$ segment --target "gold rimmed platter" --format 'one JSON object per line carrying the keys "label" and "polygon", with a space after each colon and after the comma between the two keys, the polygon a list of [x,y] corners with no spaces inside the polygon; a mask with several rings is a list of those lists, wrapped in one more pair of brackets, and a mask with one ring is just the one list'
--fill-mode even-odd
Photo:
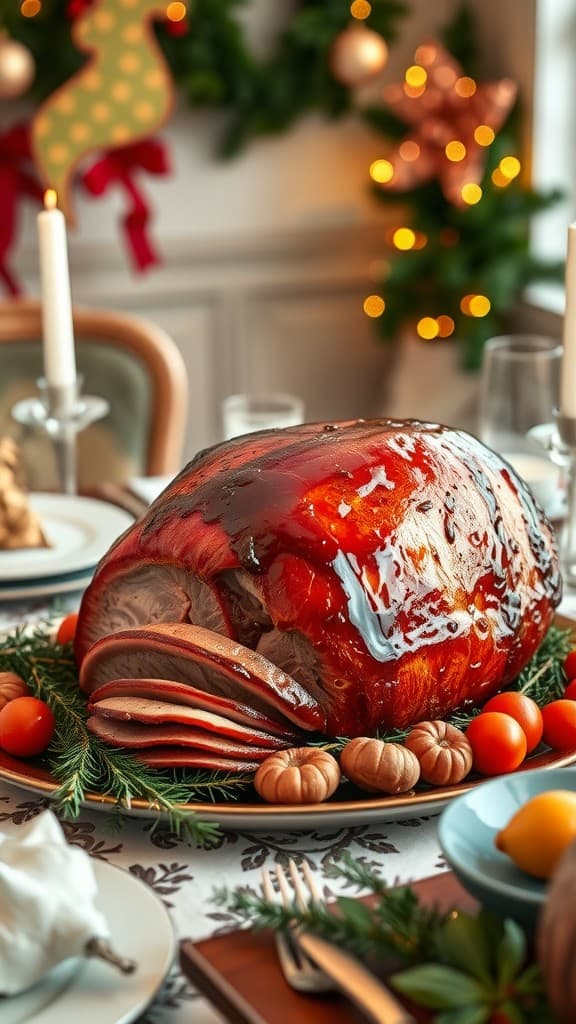
{"label": "gold rimmed platter", "polygon": [[[486,781],[486,777],[477,776],[455,786],[419,788],[412,792],[395,796],[361,797],[350,787],[342,787],[340,795],[323,804],[291,805],[275,805],[246,801],[219,803],[192,803],[184,806],[204,820],[213,822],[228,830],[266,831],[272,829],[277,831],[288,830],[315,831],[322,828],[361,826],[381,822],[391,822],[438,814],[447,804],[463,793]],[[49,797],[57,788],[57,783],[53,776],[42,766],[14,758],[0,751],[0,779],[37,795]],[[561,753],[548,750],[529,757],[519,771],[566,767],[576,764],[576,751]],[[143,817],[163,817],[162,812],[151,809],[144,799],[133,799],[130,808],[122,809],[125,815]],[[116,803],[111,796],[87,792],[84,805],[88,809],[109,811]]]}

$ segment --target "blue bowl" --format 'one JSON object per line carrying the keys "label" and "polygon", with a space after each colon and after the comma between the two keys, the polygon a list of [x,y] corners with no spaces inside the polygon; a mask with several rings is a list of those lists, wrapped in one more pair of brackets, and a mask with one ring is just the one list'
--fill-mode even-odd
{"label": "blue bowl", "polygon": [[546,882],[530,876],[516,867],[510,858],[495,847],[496,833],[507,824],[515,812],[531,798],[544,791],[556,789],[576,791],[576,767],[527,771],[501,776],[481,784],[455,799],[442,813],[439,822],[439,839],[444,856],[461,883],[481,904],[501,917],[511,917],[527,929],[533,929],[546,897]]}

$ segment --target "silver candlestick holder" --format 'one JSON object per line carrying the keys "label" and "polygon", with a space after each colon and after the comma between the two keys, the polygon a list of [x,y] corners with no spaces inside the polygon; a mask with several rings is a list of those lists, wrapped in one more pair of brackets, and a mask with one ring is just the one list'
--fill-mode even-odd
{"label": "silver candlestick holder", "polygon": [[555,464],[561,467],[566,489],[566,512],[560,532],[560,554],[563,578],[566,585],[571,588],[576,588],[576,417],[572,417],[556,412],[554,422],[536,426],[529,431],[529,436],[541,445]]}
{"label": "silver candlestick holder", "polygon": [[77,435],[92,423],[106,416],[109,410],[109,404],[104,398],[82,395],[81,391],[83,381],[80,375],[72,385],[56,386],[48,384],[44,378],[37,379],[38,396],[22,400],[15,404],[11,411],[12,418],[17,422],[48,436],[54,445],[59,489],[62,493],[77,494],[77,470],[76,447]]}

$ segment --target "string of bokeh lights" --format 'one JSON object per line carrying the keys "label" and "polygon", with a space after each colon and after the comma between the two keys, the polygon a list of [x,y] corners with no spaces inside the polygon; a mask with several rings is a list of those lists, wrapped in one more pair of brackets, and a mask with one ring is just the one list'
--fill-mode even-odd
{"label": "string of bokeh lights", "polygon": [[[390,228],[385,235],[388,246],[401,252],[419,251],[429,243],[425,233],[408,226],[401,225]],[[416,330],[421,339],[429,341],[451,337],[455,330],[455,323],[452,317],[442,314],[438,316],[423,316],[417,321]],[[407,97],[416,99],[423,95],[427,87],[428,73],[422,63],[415,63],[406,68],[402,89]],[[521,172],[521,163],[515,155],[505,155],[490,175],[493,186],[500,189],[507,188]],[[483,318],[490,312],[491,302],[488,296],[481,294],[466,294],[460,299],[459,308],[464,316]],[[369,169],[370,178],[376,185],[385,185],[393,181],[394,165],[384,157],[373,161]],[[459,99],[470,100],[477,92],[477,82],[469,76],[460,76],[454,82],[452,88]],[[444,147],[444,158],[450,163],[459,163],[467,157],[467,147],[461,139],[451,139]],[[466,182],[461,186],[460,195],[464,205],[474,206],[481,202],[484,194],[481,186],[474,182]],[[382,295],[373,294],[366,297],[363,304],[364,313],[372,319],[383,315],[386,309],[386,301]],[[414,163],[422,158],[420,147],[415,140],[407,139],[399,146],[398,154],[405,163]],[[489,125],[480,123],[473,130],[474,141],[481,147],[489,147],[495,139],[495,132]],[[355,0],[350,9],[352,16],[366,18],[370,12],[370,4],[365,0]],[[440,232],[440,244],[453,247],[458,241],[457,232],[449,228]],[[424,58],[426,47],[421,47],[415,54]]]}

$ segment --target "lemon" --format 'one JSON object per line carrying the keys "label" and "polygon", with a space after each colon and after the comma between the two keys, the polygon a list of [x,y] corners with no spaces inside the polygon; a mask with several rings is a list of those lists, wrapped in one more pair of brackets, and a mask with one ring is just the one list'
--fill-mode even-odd
{"label": "lemon", "polygon": [[498,832],[495,839],[495,846],[510,857],[517,867],[531,875],[546,879],[550,877],[567,847],[576,837],[576,792],[565,790],[552,790],[543,792],[527,801],[513,816],[505,827]]}

